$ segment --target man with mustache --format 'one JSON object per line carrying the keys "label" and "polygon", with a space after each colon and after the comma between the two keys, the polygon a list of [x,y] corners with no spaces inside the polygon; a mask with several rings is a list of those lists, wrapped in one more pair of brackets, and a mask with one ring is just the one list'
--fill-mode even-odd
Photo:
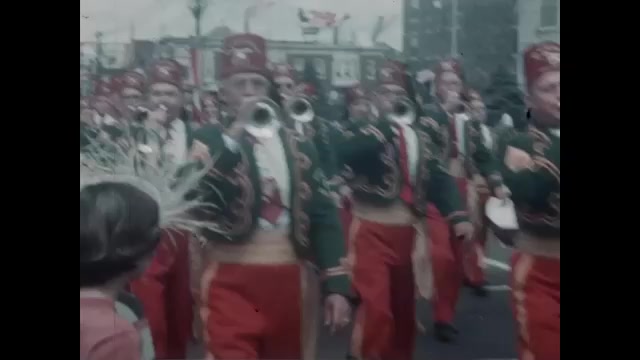
{"label": "man with mustache", "polygon": [[[207,242],[204,269],[201,282],[201,317],[204,329],[203,336],[208,357],[226,360],[253,359],[315,359],[317,301],[322,297],[314,291],[318,285],[310,273],[309,262],[313,262],[319,271],[324,302],[325,324],[335,330],[349,323],[350,309],[347,299],[350,291],[347,273],[341,262],[345,252],[343,236],[335,205],[315,147],[312,142],[282,122],[281,114],[272,114],[279,118],[262,132],[251,131],[252,109],[247,105],[262,99],[277,97],[267,64],[265,39],[255,34],[237,34],[225,38],[222,55],[222,78],[220,94],[229,114],[221,126],[205,125],[196,132],[192,156],[213,167],[203,186],[203,197],[218,209],[200,216],[219,220],[219,228],[202,230]],[[210,185],[220,190],[211,192]]]}
{"label": "man with mustache", "polygon": [[[190,282],[190,266],[189,253],[190,239],[187,235],[175,231],[170,233],[164,232],[150,267],[141,277],[131,283],[131,290],[141,301],[151,329],[157,359],[180,359],[186,357],[188,341],[191,337],[193,310]],[[192,132],[188,122],[180,117],[183,106],[183,73],[179,63],[165,59],[153,63],[147,72],[146,92],[148,103],[152,110],[144,121],[144,126],[147,130],[144,137],[136,139],[152,150],[148,157],[154,157],[159,161],[169,161],[179,166],[187,161],[188,150],[192,142]]]}

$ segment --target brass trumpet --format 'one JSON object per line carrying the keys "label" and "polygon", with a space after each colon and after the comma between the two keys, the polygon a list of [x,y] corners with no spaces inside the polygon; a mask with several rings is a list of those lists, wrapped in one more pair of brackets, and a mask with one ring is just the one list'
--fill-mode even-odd
{"label": "brass trumpet", "polygon": [[313,120],[315,116],[315,113],[312,106],[310,101],[304,97],[295,97],[284,100],[286,101],[286,111],[290,118],[297,122],[307,123]]}
{"label": "brass trumpet", "polygon": [[416,110],[413,102],[409,98],[405,97],[402,97],[393,102],[391,112],[387,114],[388,119],[397,123],[408,125],[412,124],[416,119]]}
{"label": "brass trumpet", "polygon": [[279,110],[279,106],[272,100],[266,97],[262,97],[245,103],[239,113],[248,115],[247,124],[245,127],[246,131],[258,138],[270,138],[274,136],[280,126],[278,118]]}

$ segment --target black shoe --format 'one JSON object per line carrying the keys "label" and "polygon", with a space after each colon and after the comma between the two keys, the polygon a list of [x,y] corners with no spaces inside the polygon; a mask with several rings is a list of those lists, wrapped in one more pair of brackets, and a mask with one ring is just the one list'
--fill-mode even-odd
{"label": "black shoe", "polygon": [[487,288],[486,290],[487,282],[484,282],[480,284],[474,284],[470,282],[467,280],[465,280],[464,283],[465,286],[471,289],[473,294],[478,297],[487,297],[489,294]]}
{"label": "black shoe", "polygon": [[437,340],[446,343],[450,343],[455,341],[458,334],[458,330],[450,324],[444,323],[439,322],[434,324],[434,334]]}
{"label": "black shoe", "polygon": [[473,294],[474,294],[479,297],[487,297],[489,294],[485,284],[483,284],[481,285],[473,286],[472,288]]}

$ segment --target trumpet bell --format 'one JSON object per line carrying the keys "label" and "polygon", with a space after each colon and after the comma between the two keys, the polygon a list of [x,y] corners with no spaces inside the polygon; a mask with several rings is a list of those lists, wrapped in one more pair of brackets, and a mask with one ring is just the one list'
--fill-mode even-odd
{"label": "trumpet bell", "polygon": [[278,105],[270,99],[266,98],[261,98],[244,105],[249,108],[245,112],[249,116],[245,130],[257,138],[270,138],[274,136],[279,126],[278,117]]}
{"label": "trumpet bell", "polygon": [[287,111],[290,117],[295,121],[305,123],[312,121],[315,116],[315,114],[310,101],[304,98],[294,98],[288,102]]}
{"label": "trumpet bell", "polygon": [[416,110],[412,102],[407,98],[401,98],[393,103],[391,111],[388,115],[388,118],[393,121],[405,125],[410,125],[415,121],[416,117]]}

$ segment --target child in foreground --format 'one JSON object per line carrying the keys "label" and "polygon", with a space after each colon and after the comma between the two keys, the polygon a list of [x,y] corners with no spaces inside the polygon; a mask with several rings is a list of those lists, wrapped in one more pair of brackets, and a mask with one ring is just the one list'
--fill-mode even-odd
{"label": "child in foreground", "polygon": [[143,273],[150,263],[163,233],[182,232],[195,234],[201,228],[218,229],[215,222],[193,220],[190,215],[195,210],[202,210],[207,207],[193,191],[198,187],[202,178],[209,170],[207,166],[197,168],[176,168],[170,162],[158,163],[151,161],[154,157],[129,138],[130,147],[124,148],[115,143],[105,144],[93,144],[81,155],[80,170],[80,360],[144,360],[153,358],[153,349],[149,333],[142,315],[143,311],[135,299],[125,291],[131,281]]}
{"label": "child in foreground", "polygon": [[159,239],[160,230],[159,226],[158,205],[150,196],[128,184],[107,182],[85,187],[80,194],[80,359],[99,360],[105,359],[138,360],[143,359],[143,347],[140,332],[129,319],[118,313],[117,299],[130,280],[144,271],[152,256]]}

